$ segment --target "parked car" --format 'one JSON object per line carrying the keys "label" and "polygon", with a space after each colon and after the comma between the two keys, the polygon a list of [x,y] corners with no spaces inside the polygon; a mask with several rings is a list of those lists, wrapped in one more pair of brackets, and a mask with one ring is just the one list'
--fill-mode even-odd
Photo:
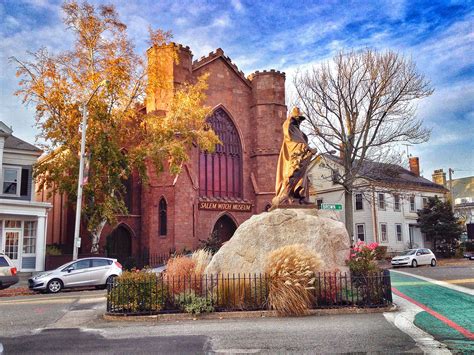
{"label": "parked car", "polygon": [[17,283],[18,283],[19,279],[16,268],[13,264],[10,258],[4,254],[0,253],[0,290],[5,289]]}
{"label": "parked car", "polygon": [[463,255],[463,257],[471,260],[474,260],[474,252],[465,251]]}
{"label": "parked car", "polygon": [[30,289],[55,293],[59,292],[64,288],[82,287],[89,286],[106,287],[107,283],[111,281],[122,273],[122,265],[116,259],[96,257],[85,258],[70,262],[63,265],[54,270],[44,272],[37,274],[28,280]]}
{"label": "parked car", "polygon": [[419,265],[430,265],[433,267],[435,267],[437,263],[436,257],[430,249],[422,248],[412,249],[407,250],[396,256],[392,258],[391,263],[393,267],[403,266],[407,266],[416,267]]}

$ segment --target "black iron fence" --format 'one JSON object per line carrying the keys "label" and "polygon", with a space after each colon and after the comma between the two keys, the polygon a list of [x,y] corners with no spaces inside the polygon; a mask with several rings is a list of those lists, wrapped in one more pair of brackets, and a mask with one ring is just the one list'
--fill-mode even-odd
{"label": "black iron fence", "polygon": [[[112,314],[137,315],[144,314],[170,313],[188,311],[194,307],[208,307],[216,311],[259,310],[270,309],[267,301],[270,290],[270,278],[264,274],[247,274],[207,275],[187,277],[168,277],[162,274],[142,273],[136,278],[118,278],[107,286],[107,313]],[[312,293],[313,308],[368,307],[383,307],[391,304],[392,300],[390,274],[386,271],[364,275],[352,275],[345,273],[321,273],[316,275],[314,286],[308,291]]]}

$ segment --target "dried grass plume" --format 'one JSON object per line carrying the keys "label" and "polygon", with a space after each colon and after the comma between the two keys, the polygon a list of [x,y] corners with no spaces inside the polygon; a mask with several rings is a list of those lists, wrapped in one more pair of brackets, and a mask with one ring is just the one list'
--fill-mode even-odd
{"label": "dried grass plume", "polygon": [[276,310],[283,315],[304,315],[312,305],[313,299],[311,291],[314,287],[315,278],[315,274],[323,268],[324,263],[319,255],[311,251],[301,243],[282,247],[268,254],[266,266],[265,270],[270,279],[268,303],[271,308]]}

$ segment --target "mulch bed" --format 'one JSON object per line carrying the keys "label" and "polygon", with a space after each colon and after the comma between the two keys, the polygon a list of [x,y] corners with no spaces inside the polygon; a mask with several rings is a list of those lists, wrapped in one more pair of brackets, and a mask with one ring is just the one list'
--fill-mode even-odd
{"label": "mulch bed", "polygon": [[23,296],[27,296],[36,294],[37,293],[31,290],[26,287],[15,287],[13,288],[9,288],[2,290],[0,290],[0,297],[6,297]]}

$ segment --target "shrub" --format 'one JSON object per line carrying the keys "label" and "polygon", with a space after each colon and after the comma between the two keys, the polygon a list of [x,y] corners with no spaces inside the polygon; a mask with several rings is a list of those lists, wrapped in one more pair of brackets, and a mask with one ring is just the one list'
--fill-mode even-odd
{"label": "shrub", "polygon": [[197,263],[191,258],[184,256],[177,256],[168,260],[166,271],[164,275],[164,279],[173,295],[182,293],[191,289],[196,290],[200,290],[201,286],[200,282],[201,278],[200,275],[196,276],[194,272]]}
{"label": "shrub", "polygon": [[340,280],[337,276],[339,271],[337,269],[331,272],[325,272],[318,275],[320,281],[314,285],[316,289],[315,295],[318,303],[328,304],[332,304],[337,303],[337,295],[340,294]]}
{"label": "shrub", "polygon": [[214,254],[220,249],[223,244],[221,239],[220,239],[218,234],[217,231],[213,231],[209,237],[205,240],[200,240],[203,249],[208,250],[213,254]]}
{"label": "shrub", "polygon": [[216,301],[216,305],[221,308],[229,310],[232,309],[259,309],[264,307],[267,301],[268,288],[267,279],[264,275],[249,274],[228,275],[227,277],[223,275],[218,275],[218,278],[214,279],[213,280],[217,286],[214,293],[214,297]]}
{"label": "shrub", "polygon": [[367,245],[363,242],[357,242],[356,246],[352,248],[349,258],[346,262],[353,276],[357,276],[366,275],[372,272],[378,271],[380,270],[375,261],[376,255],[376,250],[379,244],[373,243]]}
{"label": "shrub", "polygon": [[383,260],[386,258],[387,254],[387,246],[383,246],[377,245],[377,246],[375,249],[375,259],[378,260]]}
{"label": "shrub", "polygon": [[181,310],[187,313],[195,314],[208,313],[214,312],[214,308],[212,299],[198,296],[193,292],[187,294],[179,294],[176,298],[176,302]]}
{"label": "shrub", "polygon": [[120,277],[116,278],[114,285],[108,294],[108,300],[114,311],[119,312],[121,311],[135,313],[156,312],[160,311],[165,303],[165,299],[167,294],[165,286],[156,274],[144,270],[140,271],[124,271]]}
{"label": "shrub", "polygon": [[200,249],[193,252],[191,259],[195,262],[194,273],[197,275],[203,275],[206,268],[210,262],[212,258],[212,252],[206,249]]}
{"label": "shrub", "polygon": [[282,247],[270,253],[267,258],[266,272],[269,276],[269,291],[268,300],[269,306],[284,315],[300,315],[305,314],[312,305],[313,301],[313,296],[310,290],[314,289],[315,273],[322,269],[323,263],[319,255],[309,251],[304,245],[296,244]]}

